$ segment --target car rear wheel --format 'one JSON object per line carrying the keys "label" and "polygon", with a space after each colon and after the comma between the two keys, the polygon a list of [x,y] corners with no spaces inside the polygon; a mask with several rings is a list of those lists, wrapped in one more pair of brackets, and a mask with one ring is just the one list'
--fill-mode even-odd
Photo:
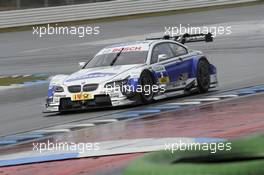
{"label": "car rear wheel", "polygon": [[146,71],[144,71],[141,75],[140,79],[140,83],[142,90],[142,92],[140,94],[141,100],[144,104],[148,104],[152,102],[154,97],[154,93],[152,88],[154,84],[153,78],[152,77],[150,73]]}
{"label": "car rear wheel", "polygon": [[209,62],[205,59],[200,59],[198,63],[197,72],[197,80],[198,88],[199,92],[203,93],[207,92],[210,86],[210,66]]}

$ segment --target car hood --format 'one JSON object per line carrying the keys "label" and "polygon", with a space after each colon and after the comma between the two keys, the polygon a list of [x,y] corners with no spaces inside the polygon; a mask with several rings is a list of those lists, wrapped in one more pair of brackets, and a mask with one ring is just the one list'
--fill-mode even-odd
{"label": "car hood", "polygon": [[64,80],[63,84],[66,86],[72,85],[87,84],[99,83],[98,84],[104,83],[108,81],[110,81],[121,74],[135,68],[140,67],[143,65],[141,64],[134,64],[132,65],[122,65],[116,66],[98,67],[94,68],[82,69],[70,75]]}

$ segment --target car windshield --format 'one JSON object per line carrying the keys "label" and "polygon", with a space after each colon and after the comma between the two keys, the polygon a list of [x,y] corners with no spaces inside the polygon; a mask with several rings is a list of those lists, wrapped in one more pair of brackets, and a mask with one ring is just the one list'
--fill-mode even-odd
{"label": "car windshield", "polygon": [[116,53],[111,53],[101,54],[97,55],[89,61],[85,67],[86,68],[101,67],[108,66],[123,65],[138,64],[142,64],[146,62],[148,51],[124,51],[120,50],[120,52]]}

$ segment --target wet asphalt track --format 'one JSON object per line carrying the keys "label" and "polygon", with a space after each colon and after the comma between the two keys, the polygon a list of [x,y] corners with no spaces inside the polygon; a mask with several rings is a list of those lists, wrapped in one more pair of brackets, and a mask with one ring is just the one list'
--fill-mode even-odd
{"label": "wet asphalt track", "polygon": [[[193,26],[214,25],[232,26],[232,35],[221,37],[217,37],[214,43],[194,43],[189,47],[204,51],[207,55],[210,61],[218,67],[219,83],[220,81],[219,91],[259,84],[264,84],[264,75],[263,71],[264,63],[264,22],[263,18],[264,12],[264,4],[258,5],[245,7],[224,9],[191,13],[123,21],[95,24],[101,28],[101,35],[83,38],[58,36],[52,36],[41,38],[32,35],[32,31],[23,32],[5,33],[0,33],[0,74],[17,74],[46,73],[50,74],[75,72],[78,69],[77,62],[90,57],[98,50],[105,45],[112,43],[114,38],[134,39],[138,39],[138,35],[160,32],[164,32],[164,26],[176,26],[180,24],[190,24]],[[39,86],[22,89],[16,89],[5,91],[0,91],[0,136],[12,134],[77,120],[85,119],[95,117],[99,117],[108,113],[116,113],[123,109],[94,111],[67,115],[62,115],[48,116],[42,112],[47,86]],[[176,98],[169,101],[176,101],[179,99]],[[163,101],[159,103],[165,103],[168,101]],[[93,41],[97,41],[94,45]]]}

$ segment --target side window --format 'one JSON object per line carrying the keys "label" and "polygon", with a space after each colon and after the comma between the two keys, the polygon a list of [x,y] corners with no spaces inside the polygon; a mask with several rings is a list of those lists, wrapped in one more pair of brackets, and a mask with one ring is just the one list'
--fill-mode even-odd
{"label": "side window", "polygon": [[162,54],[165,54],[168,60],[169,59],[175,56],[174,55],[174,54],[171,49],[168,43],[161,43],[163,44],[159,44],[155,46],[152,52],[151,63],[152,64],[158,62],[158,56]]}
{"label": "side window", "polygon": [[171,43],[169,44],[174,53],[174,56],[179,56],[187,54],[187,52],[186,48],[183,47],[177,44]]}

